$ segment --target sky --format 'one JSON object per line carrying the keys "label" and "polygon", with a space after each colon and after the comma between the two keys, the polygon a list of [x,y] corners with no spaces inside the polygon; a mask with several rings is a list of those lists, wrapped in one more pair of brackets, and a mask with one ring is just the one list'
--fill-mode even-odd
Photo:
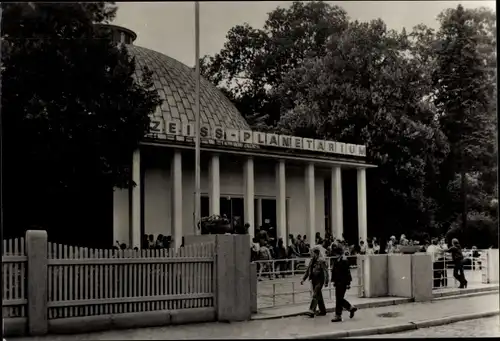
{"label": "sky", "polygon": [[[193,66],[195,62],[195,41],[194,2],[117,2],[118,12],[113,24],[126,27],[137,33],[138,37],[134,44],[160,52],[178,60],[189,66]],[[460,4],[467,8],[487,7],[496,10],[495,1],[478,1],[326,1],[344,8],[352,20],[367,21],[380,18],[385,22],[389,29],[395,29],[400,30],[404,27],[409,29],[421,23],[434,28],[438,28],[437,15],[446,8],[453,8]],[[268,13],[278,7],[289,7],[292,1],[269,1],[209,2],[201,1],[200,6],[200,56],[207,55],[213,55],[221,50],[225,41],[226,34],[233,26],[247,22],[255,28],[262,28]]]}

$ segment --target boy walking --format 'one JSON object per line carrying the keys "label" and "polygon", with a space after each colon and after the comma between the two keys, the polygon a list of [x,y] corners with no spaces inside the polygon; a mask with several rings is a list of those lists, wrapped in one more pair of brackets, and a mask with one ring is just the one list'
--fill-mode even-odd
{"label": "boy walking", "polygon": [[333,255],[332,275],[330,276],[335,287],[335,297],[336,301],[335,312],[335,317],[330,321],[334,322],[338,322],[342,321],[342,311],[345,309],[350,312],[349,318],[353,318],[357,308],[351,305],[345,298],[346,291],[350,289],[350,285],[352,280],[349,263],[347,259],[343,254],[343,250],[339,247],[335,246],[332,251]]}
{"label": "boy walking", "polygon": [[313,297],[311,302],[309,312],[306,314],[310,317],[314,317],[316,308],[318,305],[319,311],[319,316],[324,316],[327,314],[325,305],[322,293],[323,286],[328,286],[328,270],[326,262],[321,256],[320,258],[320,252],[319,248],[315,247],[312,253],[312,258],[308,266],[301,282],[302,285],[305,280],[309,278],[312,284],[313,290]]}

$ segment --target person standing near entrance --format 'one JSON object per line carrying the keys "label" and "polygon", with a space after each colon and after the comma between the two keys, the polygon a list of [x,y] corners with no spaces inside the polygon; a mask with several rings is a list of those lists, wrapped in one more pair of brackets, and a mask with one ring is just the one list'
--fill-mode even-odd
{"label": "person standing near entrance", "polygon": [[444,285],[443,277],[446,277],[446,271],[444,261],[443,262],[444,256],[444,251],[438,243],[438,239],[434,238],[431,243],[426,250],[427,254],[430,254],[433,264],[433,287],[439,287],[443,284]]}
{"label": "person standing near entrance", "polygon": [[463,261],[464,257],[463,256],[462,249],[457,239],[453,237],[452,242],[452,247],[451,247],[445,251],[451,253],[452,258],[454,266],[453,274],[455,278],[460,284],[459,288],[467,288],[467,281],[464,274]]}
{"label": "person standing near entrance", "polygon": [[350,289],[350,285],[352,280],[349,263],[347,259],[343,254],[343,249],[337,246],[332,249],[333,257],[333,262],[331,279],[335,287],[335,296],[336,302],[335,311],[335,315],[331,322],[338,322],[342,321],[342,311],[345,309],[350,312],[350,318],[353,318],[357,308],[351,305],[345,298],[346,291]]}
{"label": "person standing near entrance", "polygon": [[319,316],[324,316],[327,314],[325,305],[322,293],[323,286],[328,286],[328,270],[327,265],[324,258],[320,256],[320,252],[319,248],[314,247],[312,254],[312,258],[308,266],[301,282],[301,286],[308,279],[311,281],[313,289],[313,297],[311,302],[309,312],[306,314],[310,317],[314,317],[316,308],[317,306],[319,309]]}

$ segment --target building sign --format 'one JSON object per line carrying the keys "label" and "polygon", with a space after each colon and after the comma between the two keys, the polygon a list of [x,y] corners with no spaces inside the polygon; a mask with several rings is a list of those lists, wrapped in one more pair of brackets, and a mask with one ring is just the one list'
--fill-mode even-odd
{"label": "building sign", "polygon": [[[200,129],[200,139],[224,143],[237,143],[247,145],[259,145],[287,149],[293,149],[326,153],[366,157],[366,146],[330,141],[267,133],[259,132],[248,130],[229,129],[220,127],[213,127],[201,124]],[[150,134],[156,136],[194,138],[195,134],[194,124],[177,121],[165,121],[156,117],[151,119]]]}

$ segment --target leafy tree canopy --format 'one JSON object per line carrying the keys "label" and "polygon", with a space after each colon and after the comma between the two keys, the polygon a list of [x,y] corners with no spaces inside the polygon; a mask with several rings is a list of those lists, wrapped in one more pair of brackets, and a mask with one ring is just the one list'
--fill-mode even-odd
{"label": "leafy tree canopy", "polygon": [[301,66],[284,75],[284,81],[279,90],[283,110],[278,127],[283,133],[338,140],[349,143],[366,144],[368,152],[367,161],[378,165],[377,169],[368,171],[369,221],[378,227],[377,232],[393,233],[412,230],[429,226],[435,204],[427,191],[427,183],[437,174],[440,163],[447,154],[447,141],[435,122],[422,122],[418,118],[432,116],[423,100],[430,90],[426,83],[419,82],[421,72],[404,53],[410,43],[407,34],[389,31],[381,20],[368,23],[352,22],[341,34],[332,38],[328,45],[328,51],[324,57],[307,59]]}
{"label": "leafy tree canopy", "polygon": [[[410,33],[389,31],[381,20],[364,23],[350,21],[342,8],[318,2],[294,2],[288,9],[278,8],[270,13],[262,30],[243,24],[230,29],[223,49],[213,57],[204,56],[202,63],[204,76],[222,89],[256,130],[269,130],[368,145],[368,161],[379,165],[377,169],[368,171],[369,219],[370,234],[423,228],[429,231],[442,228],[442,232],[455,225],[464,209],[464,201],[470,201],[469,216],[486,217],[480,221],[497,220],[488,204],[495,201],[497,148],[495,143],[496,107],[496,15],[487,8],[465,9],[461,6],[444,11],[437,18],[440,24],[438,31],[419,24]],[[466,192],[467,179],[477,179]],[[457,178],[462,184],[457,187]]]}
{"label": "leafy tree canopy", "polygon": [[[5,162],[6,195],[11,203],[6,211],[11,224],[46,224],[57,219],[63,203],[74,206],[78,205],[75,198],[84,197],[90,201],[99,196],[97,188],[125,187],[129,185],[132,152],[148,130],[149,124],[148,114],[152,113],[160,102],[156,90],[151,90],[150,73],[144,69],[144,79],[135,79],[135,62],[123,47],[118,46],[94,27],[94,23],[107,23],[115,17],[116,9],[112,2],[89,3],[2,3],[3,12],[2,77],[3,82],[2,107],[4,120]],[[21,207],[25,210],[21,219],[18,211]]]}
{"label": "leafy tree canopy", "polygon": [[298,66],[308,57],[321,56],[326,53],[326,45],[332,35],[342,32],[347,26],[347,16],[345,11],[337,6],[333,6],[320,1],[301,2],[294,1],[288,9],[278,8],[268,14],[268,17],[262,29],[256,29],[247,24],[234,26],[227,34],[227,40],[222,50],[213,57],[205,56],[201,62],[202,72],[204,76],[218,86],[224,89],[240,111],[252,124],[257,125],[262,129],[266,129],[268,125],[274,126],[279,121],[280,107],[280,100],[269,91],[279,86],[283,82],[282,75]]}
{"label": "leafy tree canopy", "polygon": [[[469,10],[460,5],[453,9],[448,9],[439,16],[440,28],[435,34],[435,38],[438,43],[434,45],[435,62],[432,72],[434,91],[434,103],[436,107],[440,126],[450,142],[450,153],[441,166],[442,174],[440,181],[441,188],[438,194],[441,205],[442,220],[452,224],[460,211],[464,230],[466,229],[467,217],[475,205],[475,200],[471,200],[471,196],[495,195],[493,190],[496,186],[496,179],[490,175],[496,171],[496,72],[496,27],[494,13],[484,8]],[[488,186],[477,187],[468,185],[468,177],[478,177],[489,182]],[[454,183],[458,173],[461,184],[458,188]]]}

